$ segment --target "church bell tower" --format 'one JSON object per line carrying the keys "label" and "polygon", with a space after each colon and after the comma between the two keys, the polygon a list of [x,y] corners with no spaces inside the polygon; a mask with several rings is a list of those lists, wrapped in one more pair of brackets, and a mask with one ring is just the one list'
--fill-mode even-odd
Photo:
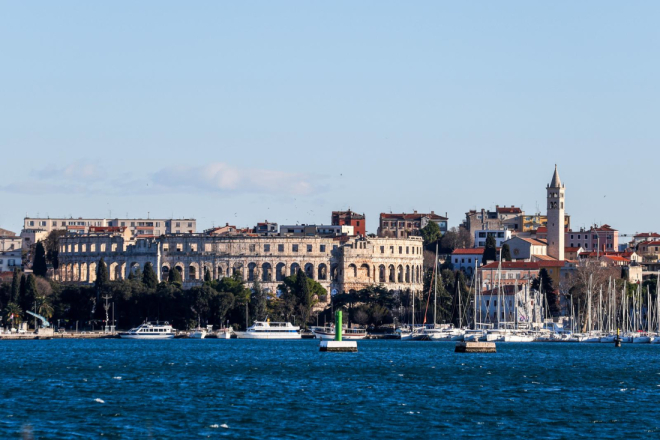
{"label": "church bell tower", "polygon": [[556,164],[551,183],[546,187],[547,193],[547,251],[548,255],[559,260],[564,260],[565,224],[565,210],[564,206],[565,198],[565,188],[562,184],[559,176]]}

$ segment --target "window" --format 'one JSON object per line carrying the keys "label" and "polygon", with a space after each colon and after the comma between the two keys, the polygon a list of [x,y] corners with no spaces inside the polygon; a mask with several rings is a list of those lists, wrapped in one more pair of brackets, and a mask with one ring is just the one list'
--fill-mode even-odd
{"label": "window", "polygon": [[479,232],[478,235],[479,238],[484,238],[486,237],[486,233],[484,232]]}
{"label": "window", "polygon": [[399,246],[399,254],[402,254],[403,252],[403,247],[401,246]]}
{"label": "window", "polygon": [[298,244],[294,244],[293,246],[292,244],[292,252],[298,252]]}
{"label": "window", "polygon": [[192,222],[188,222],[188,227],[192,227]]}
{"label": "window", "polygon": [[570,237],[572,239],[574,239],[574,237],[572,233]]}
{"label": "window", "polygon": [[265,244],[264,247],[264,252],[270,252],[270,244]]}
{"label": "window", "polygon": [[134,227],[135,226],[135,222],[131,222],[131,227]]}
{"label": "window", "polygon": [[465,263],[465,259],[463,257],[461,260],[461,263]]}
{"label": "window", "polygon": [[34,221],[31,221],[29,222],[30,226],[34,226]]}
{"label": "window", "polygon": [[390,253],[392,253],[393,255],[394,251],[394,246],[390,246]]}
{"label": "window", "polygon": [[312,252],[313,250],[313,246],[310,244],[308,244],[307,247],[307,252]]}
{"label": "window", "polygon": [[121,226],[125,226],[125,222],[121,222]]}
{"label": "window", "polygon": [[278,244],[278,252],[284,252],[284,245],[282,244]]}
{"label": "window", "polygon": [[251,252],[255,252],[256,250],[256,245],[254,244],[250,244],[249,247],[249,251]]}
{"label": "window", "polygon": [[455,261],[453,262],[458,263],[458,258],[455,258]]}
{"label": "window", "polygon": [[320,245],[320,252],[324,253],[325,251],[326,253],[326,245]]}
{"label": "window", "polygon": [[175,224],[176,227],[180,227],[180,222],[176,222],[176,226]]}
{"label": "window", "polygon": [[384,246],[380,246],[380,251],[382,255],[384,252]]}
{"label": "window", "polygon": [[410,247],[406,246],[406,254],[409,254],[409,248]]}

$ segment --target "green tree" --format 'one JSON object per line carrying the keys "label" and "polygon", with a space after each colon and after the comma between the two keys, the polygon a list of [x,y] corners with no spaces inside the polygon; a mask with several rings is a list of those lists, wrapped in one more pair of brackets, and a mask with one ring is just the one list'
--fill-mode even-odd
{"label": "green tree", "polygon": [[19,269],[15,267],[13,274],[12,280],[11,291],[10,295],[9,302],[13,302],[18,300],[21,290],[20,291],[21,283],[21,273]]}
{"label": "green tree", "polygon": [[12,325],[15,324],[17,325],[21,323],[23,319],[22,317],[23,311],[19,305],[15,302],[9,302],[4,310],[5,314],[5,322],[12,322]]}
{"label": "green tree", "polygon": [[109,275],[107,266],[102,257],[98,263],[95,283],[95,287],[98,292],[102,291],[109,283]]}
{"label": "green tree", "polygon": [[154,270],[153,266],[151,262],[147,262],[143,269],[142,282],[147,288],[151,289],[155,289],[158,283],[157,276]]}
{"label": "green tree", "polygon": [[508,244],[504,243],[502,246],[502,253],[501,255],[502,261],[512,261],[511,253],[510,248]]}
{"label": "green tree", "polygon": [[251,315],[254,320],[261,320],[265,319],[267,312],[267,296],[266,292],[262,289],[261,285],[257,279],[255,279],[251,291],[251,297],[250,301],[251,307]]}
{"label": "green tree", "polygon": [[212,279],[210,272],[208,268],[205,268],[204,278],[204,282],[210,282]]}
{"label": "green tree", "polygon": [[424,245],[427,246],[434,244],[443,236],[438,225],[434,221],[429,221],[427,225],[419,230],[424,241]]}
{"label": "green tree", "polygon": [[55,271],[59,268],[59,239],[68,232],[65,230],[52,230],[44,240],[44,245],[46,252],[46,256],[48,263],[49,261]]}
{"label": "green tree", "polygon": [[34,310],[34,301],[38,298],[39,294],[36,282],[36,278],[33,274],[29,274],[26,278],[25,285],[25,292],[21,296],[19,302],[19,306],[24,310]]}
{"label": "green tree", "polygon": [[552,316],[556,316],[560,313],[559,300],[559,295],[555,288],[553,280],[550,276],[546,268],[542,268],[539,273],[539,276],[532,281],[532,289],[539,291],[542,290],[546,300],[549,311]]}
{"label": "green tree", "polygon": [[35,253],[33,261],[33,272],[35,276],[40,276],[45,277],[47,274],[48,267],[47,269],[46,255],[43,243],[40,240],[36,245]]}
{"label": "green tree", "polygon": [[496,242],[495,238],[491,235],[489,235],[486,240],[482,263],[485,264],[489,261],[495,261],[497,258],[497,253]]}
{"label": "green tree", "polygon": [[170,269],[168,273],[168,283],[173,284],[179,287],[179,288],[183,286],[183,281],[181,273],[177,268],[176,266]]}

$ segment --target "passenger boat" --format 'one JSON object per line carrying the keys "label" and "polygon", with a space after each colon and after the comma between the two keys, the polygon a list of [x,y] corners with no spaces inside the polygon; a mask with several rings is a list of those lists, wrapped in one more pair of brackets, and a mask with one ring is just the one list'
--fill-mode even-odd
{"label": "passenger boat", "polygon": [[127,339],[148,339],[152,340],[173,339],[176,333],[170,324],[166,322],[162,324],[158,323],[154,324],[147,322],[126,332],[119,333],[120,338]]}
{"label": "passenger boat", "polygon": [[235,332],[238,339],[301,339],[300,328],[299,326],[294,326],[289,322],[254,321],[256,322],[245,331],[239,332]]}
{"label": "passenger boat", "polygon": [[[356,329],[342,328],[342,340],[359,340],[364,339],[367,335],[366,329]],[[333,340],[335,337],[335,326],[329,327],[314,327],[312,331],[317,339],[328,340]]]}

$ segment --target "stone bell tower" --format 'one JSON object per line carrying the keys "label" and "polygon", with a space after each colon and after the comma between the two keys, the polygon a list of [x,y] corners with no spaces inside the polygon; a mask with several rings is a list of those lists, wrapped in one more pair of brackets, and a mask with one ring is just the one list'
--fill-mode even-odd
{"label": "stone bell tower", "polygon": [[565,188],[562,184],[558,172],[556,164],[551,183],[547,187],[547,251],[548,255],[559,260],[564,260],[565,222],[565,209],[564,205],[565,199]]}

